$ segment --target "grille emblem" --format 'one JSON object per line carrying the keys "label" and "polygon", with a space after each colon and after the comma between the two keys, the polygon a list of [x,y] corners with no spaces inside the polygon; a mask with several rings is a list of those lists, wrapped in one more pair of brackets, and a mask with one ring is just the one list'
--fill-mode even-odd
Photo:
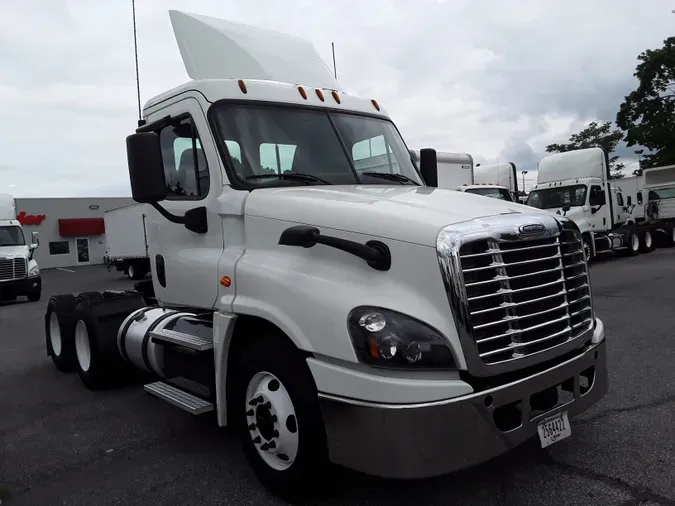
{"label": "grille emblem", "polygon": [[543,233],[546,231],[546,227],[541,224],[526,224],[528,225],[523,225],[519,227],[518,232],[520,236],[527,235],[534,235]]}

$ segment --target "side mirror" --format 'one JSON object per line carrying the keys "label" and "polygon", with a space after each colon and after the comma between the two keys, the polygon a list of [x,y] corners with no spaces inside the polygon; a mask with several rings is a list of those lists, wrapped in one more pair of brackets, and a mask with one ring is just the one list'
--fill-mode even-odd
{"label": "side mirror", "polygon": [[34,249],[35,249],[39,246],[40,242],[39,240],[39,236],[38,232],[32,232],[31,235],[31,242],[33,246],[34,244]]}
{"label": "side mirror", "polygon": [[429,148],[424,148],[420,150],[420,171],[427,186],[432,187],[438,187],[438,180],[437,161],[436,150]]}
{"label": "side mirror", "polygon": [[570,205],[564,205],[562,208],[563,216],[566,215],[567,212],[570,211],[571,207]]}
{"label": "side mirror", "polygon": [[168,193],[164,172],[159,135],[153,132],[134,133],[126,138],[129,175],[133,199],[140,203],[156,203],[165,199]]}

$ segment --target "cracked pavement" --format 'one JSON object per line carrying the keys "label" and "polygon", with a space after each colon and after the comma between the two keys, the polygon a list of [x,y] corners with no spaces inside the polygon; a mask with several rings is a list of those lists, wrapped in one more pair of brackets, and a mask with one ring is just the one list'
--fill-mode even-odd
{"label": "cracked pavement", "polygon": [[[139,387],[96,393],[87,391],[76,376],[57,373],[44,351],[43,313],[50,294],[108,288],[124,289],[132,283],[99,267],[86,267],[73,272],[46,271],[43,298],[38,304],[20,303],[0,305],[0,500],[3,505],[69,504],[86,505],[128,504],[159,505],[261,505],[284,504],[264,491],[250,471],[236,441],[228,430],[218,428],[210,416],[195,418],[167,404],[147,397]],[[608,338],[609,394],[598,404],[572,421],[572,437],[543,450],[534,439],[512,452],[470,470],[430,480],[394,481],[377,479],[336,468],[333,492],[320,504],[331,505],[591,505],[675,505],[675,311],[675,250],[658,250],[650,255],[602,260],[590,268],[595,308],[604,322]]]}

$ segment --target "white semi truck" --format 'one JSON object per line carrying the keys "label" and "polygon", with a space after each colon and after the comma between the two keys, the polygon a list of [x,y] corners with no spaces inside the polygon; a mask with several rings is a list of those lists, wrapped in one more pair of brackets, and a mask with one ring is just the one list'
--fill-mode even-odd
{"label": "white semi truck", "polygon": [[20,296],[26,296],[30,302],[40,301],[42,286],[41,277],[37,261],[32,257],[39,244],[38,232],[32,232],[29,244],[26,239],[21,224],[17,219],[15,202],[13,196],[6,194],[0,194],[0,301],[13,300]]}
{"label": "white semi truck", "polygon": [[645,169],[642,175],[619,179],[615,181],[616,186],[620,188],[628,204],[632,204],[632,216],[639,227],[648,229],[653,240],[654,246],[671,247],[675,246],[675,165]]}
{"label": "white semi truck", "polygon": [[[475,185],[485,185],[491,189],[473,192],[480,194],[517,202],[519,193],[518,185],[517,170],[515,163],[511,162],[505,162],[493,164],[479,164],[475,166],[474,171]],[[506,197],[507,192],[510,196],[510,199]]]}
{"label": "white semi truck", "polygon": [[[139,128],[126,141],[133,199],[148,204],[147,231],[153,278],[128,291],[54,296],[45,314],[47,349],[59,370],[75,370],[89,389],[109,387],[143,371],[147,376],[144,391],[195,415],[214,411],[219,426],[232,425],[259,480],[273,492],[288,499],[320,492],[330,483],[329,462],[383,477],[412,478],[442,475],[489,460],[538,435],[543,447],[570,436],[572,417],[599,401],[608,390],[604,326],[594,312],[579,228],[568,218],[507,202],[436,188],[436,151],[421,150],[419,172],[393,122],[378,101],[345,94],[309,43],[288,36],[212,18],[170,11],[174,31],[191,81],[146,102]],[[358,173],[356,161],[370,141],[383,142],[396,170]]]}
{"label": "white semi truck", "polygon": [[634,255],[651,252],[654,247],[652,226],[637,223],[632,214],[633,205],[632,200],[624,196],[620,187],[609,176],[607,157],[602,148],[589,148],[550,155],[539,161],[537,182],[528,195],[527,204],[572,219],[577,225],[582,234],[587,261],[591,261],[596,255],[618,251]]}
{"label": "white semi truck", "polygon": [[150,271],[150,262],[148,254],[148,248],[146,224],[147,204],[134,204],[106,211],[104,215],[106,238],[106,251],[104,262],[110,270],[112,266],[118,271],[123,271],[131,280],[139,280],[145,277]]}

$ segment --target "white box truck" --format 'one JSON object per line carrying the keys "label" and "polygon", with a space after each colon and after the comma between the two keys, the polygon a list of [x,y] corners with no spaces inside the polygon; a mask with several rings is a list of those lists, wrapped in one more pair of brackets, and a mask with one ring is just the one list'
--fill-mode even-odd
{"label": "white box truck", "polygon": [[654,249],[653,229],[646,224],[637,222],[632,214],[632,199],[625,198],[619,185],[609,175],[607,156],[601,148],[589,148],[550,155],[539,161],[537,182],[528,195],[527,204],[572,219],[577,225],[582,234],[587,261],[591,261],[596,255],[618,251],[633,255],[650,252]]}
{"label": "white box truck", "polygon": [[[319,493],[331,482],[330,462],[388,478],[416,478],[444,474],[481,463],[537,436],[544,447],[570,436],[575,416],[600,400],[607,391],[605,330],[595,313],[580,233],[573,220],[525,206],[433,187],[438,175],[435,150],[421,150],[419,172],[392,120],[377,100],[345,94],[310,44],[293,37],[208,17],[170,11],[173,28],[191,81],[147,101],[138,129],[126,141],[133,199],[148,206],[146,224],[153,280],[126,292],[53,296],[46,310],[48,351],[59,370],[75,370],[88,389],[104,388],[128,378],[134,368],[152,377],[144,387],[147,393],[195,415],[214,411],[219,426],[232,426],[257,477],[270,490],[287,499]],[[379,169],[367,175],[355,170],[367,143],[384,141],[398,172]]]}
{"label": "white box truck", "polygon": [[[473,158],[470,154],[464,153],[454,153],[437,151],[436,156],[438,171],[438,176],[437,187],[444,189],[457,189],[465,185],[474,185],[474,165]],[[420,157],[420,150],[411,150],[411,155],[415,163],[419,165]]]}
{"label": "white box truck", "polygon": [[131,280],[140,280],[150,272],[150,263],[148,255],[148,249],[146,225],[146,204],[134,204],[106,211],[104,216],[106,235],[106,253],[103,261],[109,268],[113,267],[119,271],[123,271]]}
{"label": "white box truck", "polygon": [[0,194],[0,301],[13,300],[20,296],[26,296],[32,302],[40,301],[42,286],[41,277],[37,261],[32,257],[39,244],[38,232],[32,232],[29,243],[24,234],[21,224],[17,219],[15,202],[13,196],[6,194]]}

